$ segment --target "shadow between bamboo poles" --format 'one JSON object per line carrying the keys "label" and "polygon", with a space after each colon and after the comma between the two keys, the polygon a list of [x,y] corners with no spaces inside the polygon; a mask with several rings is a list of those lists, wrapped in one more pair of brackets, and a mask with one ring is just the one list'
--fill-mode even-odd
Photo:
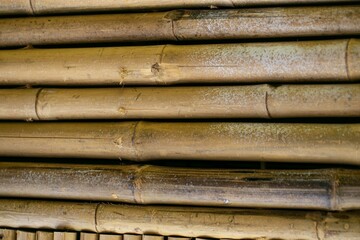
{"label": "shadow between bamboo poles", "polygon": [[226,10],[176,10],[168,12],[95,15],[18,18],[0,19],[0,47],[35,45],[61,44],[142,41],[172,41],[195,40],[213,40],[263,38],[298,37],[355,35],[360,33],[360,6],[354,5],[352,6],[336,6],[281,8],[265,8]]}
{"label": "shadow between bamboo poles", "polygon": [[338,210],[360,209],[360,170],[353,170],[332,169],[326,170],[280,170],[200,169],[165,167],[145,165],[104,166],[98,165],[82,165],[11,163],[0,163],[0,197],[36,198],[121,202],[144,204],[160,204],[241,207]]}
{"label": "shadow between bamboo poles", "polygon": [[197,160],[271,161],[286,162],[308,162],[354,164],[359,165],[360,124],[328,124],[252,123],[210,122],[141,122],[73,123],[0,123],[0,151],[2,156],[57,157],[66,157],[124,159],[139,161],[168,159]]}
{"label": "shadow between bamboo poles", "polygon": [[189,0],[177,1],[159,0],[123,1],[111,0],[103,1],[93,0],[71,1],[66,1],[61,3],[57,1],[47,0],[2,0],[0,3],[0,15],[37,15],[46,14],[69,13],[77,13],[107,11],[144,10],[144,9],[151,10],[189,8],[223,7],[229,8],[233,7],[256,6],[266,5],[297,4],[341,3],[354,2],[349,0],[271,0],[273,1],[265,0],[203,0],[199,1]]}
{"label": "shadow between bamboo poles", "polygon": [[0,85],[23,85],[27,84],[50,85],[132,85],[136,84],[155,85],[164,85],[180,83],[215,83],[302,82],[347,82],[360,80],[360,41],[356,39],[345,39],[341,40],[260,43],[189,45],[166,45],[94,48],[48,49],[0,50]]}
{"label": "shadow between bamboo poles", "polygon": [[172,235],[192,237],[231,238],[237,239],[245,238],[294,239],[358,239],[360,232],[360,215],[358,211],[339,213],[312,211],[266,210],[208,208],[152,206],[117,205],[89,203],[53,202],[28,200],[0,199],[0,226],[18,228],[38,228],[116,233],[154,234],[167,236]]}
{"label": "shadow between bamboo poles", "polygon": [[307,117],[355,117],[360,116],[360,84],[339,84],[323,85],[289,85],[273,86],[269,85],[205,87],[130,88],[72,89],[0,89],[0,119],[46,120],[69,119],[133,119],[152,118],[163,119],[173,118],[177,119],[182,118],[262,118]]}

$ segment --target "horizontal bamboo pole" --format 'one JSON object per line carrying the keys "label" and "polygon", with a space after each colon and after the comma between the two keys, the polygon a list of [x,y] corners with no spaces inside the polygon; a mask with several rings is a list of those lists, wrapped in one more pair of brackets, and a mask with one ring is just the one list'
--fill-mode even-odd
{"label": "horizontal bamboo pole", "polygon": [[274,87],[270,85],[203,87],[138,88],[64,89],[0,89],[0,119],[52,120],[61,119],[123,119],[146,118],[273,118],[296,117],[360,117],[360,84],[338,84],[336,85],[284,85]]}
{"label": "horizontal bamboo pole", "polygon": [[250,207],[271,208],[304,209],[339,210],[360,209],[360,170],[329,169],[325,170],[278,170],[200,169],[165,167],[145,165],[105,166],[97,165],[71,165],[12,163],[0,163],[0,197],[33,198],[122,202],[144,204],[188,205],[209,206]]}
{"label": "horizontal bamboo pole", "polygon": [[212,7],[228,7],[226,8],[248,6],[275,5],[288,4],[286,5],[301,4],[326,3],[334,3],[355,2],[358,0],[302,0],[264,0],[184,0],[180,1],[164,0],[135,0],[129,1],[107,0],[97,1],[99,0],[86,0],[78,1],[74,0],[70,1],[42,0],[2,0],[0,3],[0,15],[30,15],[53,14],[61,13],[86,12],[113,11],[135,10],[154,9],[158,10],[161,9],[197,8]]}
{"label": "horizontal bamboo pole", "polygon": [[154,122],[74,123],[0,123],[0,152],[2,156],[63,157],[72,157],[122,159],[138,161],[170,159],[193,160],[230,160],[296,162],[344,163],[360,165],[359,153],[360,139],[360,124],[295,124],[273,123],[229,123],[219,122],[215,123],[179,122],[168,123]]}
{"label": "horizontal bamboo pole", "polygon": [[144,13],[112,14],[102,15],[60,16],[0,19],[0,47],[32,45],[114,42],[145,41],[156,41],[209,40],[232,39],[290,37],[333,36],[353,35],[360,33],[360,5],[352,6],[333,6],[286,8],[267,8],[224,10],[176,10],[168,12]]}
{"label": "horizontal bamboo pole", "polygon": [[26,200],[0,199],[0,227],[27,228],[65,229],[75,231],[84,231],[118,233],[151,234],[168,236],[173,235],[177,236],[215,238],[231,238],[235,239],[250,238],[283,239],[293,240],[297,239],[320,240],[329,240],[342,239],[353,240],[358,239],[360,232],[360,212],[356,211],[340,213],[332,213],[313,211],[267,210],[208,208],[154,206],[119,205],[88,203],[56,202]]}
{"label": "horizontal bamboo pole", "polygon": [[342,40],[262,43],[232,44],[189,45],[166,45],[123,47],[89,48],[53,49],[0,50],[0,85],[7,85],[28,84],[35,85],[130,85],[143,84],[147,85],[185,83],[225,83],[288,82],[321,82],[326,81],[341,82],[356,81],[360,80],[360,39],[344,39]]}

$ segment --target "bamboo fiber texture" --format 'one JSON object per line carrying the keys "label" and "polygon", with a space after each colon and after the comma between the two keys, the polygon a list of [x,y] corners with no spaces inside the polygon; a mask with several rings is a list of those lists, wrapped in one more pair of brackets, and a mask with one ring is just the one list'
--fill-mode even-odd
{"label": "bamboo fiber texture", "polygon": [[70,89],[0,89],[0,119],[17,120],[15,119],[32,120],[79,119],[110,119],[173,118],[177,119],[182,118],[273,118],[296,117],[360,117],[360,84],[334,84],[332,85],[284,85],[280,86],[262,85],[243,86],[181,87],[153,88],[126,88]]}
{"label": "bamboo fiber texture", "polygon": [[302,37],[319,36],[334,36],[355,35],[360,33],[360,5],[352,6],[331,6],[287,8],[267,8],[224,10],[176,10],[167,12],[94,15],[17,18],[0,19],[0,47],[35,45],[114,42],[149,41],[213,40],[259,38]]}
{"label": "bamboo fiber texture", "polygon": [[268,5],[295,4],[329,3],[335,3],[354,2],[358,1],[342,0],[261,0],[184,0],[180,1],[164,0],[135,0],[129,1],[107,0],[97,1],[99,0],[84,0],[80,1],[74,0],[61,1],[51,0],[2,0],[0,3],[0,15],[30,15],[53,14],[62,13],[87,12],[137,10],[142,9],[170,9],[193,8],[216,7],[225,7],[229,8],[233,7],[254,6]]}
{"label": "bamboo fiber texture", "polygon": [[107,85],[134,85],[138,84],[149,85],[167,85],[179,83],[240,83],[273,82],[322,82],[326,81],[339,82],[360,81],[360,41],[356,39],[345,39],[343,40],[259,43],[194,45],[164,45],[121,47],[91,48],[4,50],[0,51],[0,85]]}
{"label": "bamboo fiber texture", "polygon": [[309,124],[269,123],[236,123],[226,122],[218,123],[206,122],[202,123],[194,122],[172,122],[168,123],[156,122],[109,122],[105,123],[0,123],[0,151],[2,156],[63,157],[125,159],[139,161],[168,159],[195,160],[241,160],[293,162],[310,162],[359,164],[360,124]]}
{"label": "bamboo fiber texture", "polygon": [[183,236],[192,237],[246,239],[250,238],[283,239],[293,240],[297,239],[322,240],[329,240],[342,239],[353,240],[358,239],[360,232],[360,212],[354,211],[340,213],[332,212],[277,210],[267,210],[237,209],[181,207],[149,206],[97,204],[93,203],[53,202],[28,200],[0,199],[0,227],[25,228],[66,229],[74,231],[83,231],[117,233],[152,234],[168,236]]}
{"label": "bamboo fiber texture", "polygon": [[0,197],[37,198],[75,200],[122,202],[144,204],[188,205],[209,206],[248,207],[299,209],[345,210],[354,209],[360,209],[360,170],[329,169],[323,170],[278,170],[202,169],[163,167],[144,165],[103,166],[99,165],[69,165],[14,163],[0,163]]}

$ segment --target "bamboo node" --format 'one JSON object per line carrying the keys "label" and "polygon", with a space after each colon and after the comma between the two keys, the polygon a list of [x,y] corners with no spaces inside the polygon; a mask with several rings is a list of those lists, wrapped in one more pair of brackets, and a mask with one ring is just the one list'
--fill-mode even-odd
{"label": "bamboo node", "polygon": [[152,65],[151,68],[151,72],[155,75],[159,75],[161,69],[159,63],[156,63]]}
{"label": "bamboo node", "polygon": [[142,182],[143,184],[142,176],[144,172],[145,169],[149,167],[149,165],[145,165],[135,168],[134,172],[133,173],[133,191],[134,201],[137,203],[144,203],[143,197],[142,194]]}

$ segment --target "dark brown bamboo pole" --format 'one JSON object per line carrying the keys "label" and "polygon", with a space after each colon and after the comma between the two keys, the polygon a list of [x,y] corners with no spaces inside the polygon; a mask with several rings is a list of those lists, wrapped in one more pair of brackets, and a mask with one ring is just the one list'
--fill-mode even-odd
{"label": "dark brown bamboo pole", "polygon": [[198,0],[184,0],[180,1],[164,0],[135,0],[129,1],[107,0],[97,1],[99,0],[84,0],[80,1],[72,0],[63,1],[49,0],[2,0],[0,3],[0,15],[18,15],[23,14],[30,15],[53,14],[61,13],[86,12],[113,11],[136,10],[153,9],[157,10],[162,9],[197,8],[214,7],[224,7],[229,8],[234,7],[253,6],[270,5],[274,6],[284,4],[291,5],[296,4],[331,3],[358,2],[358,0],[278,0]]}
{"label": "dark brown bamboo pole", "polygon": [[223,169],[219,170],[211,169],[200,169],[131,165],[120,166],[35,164],[21,163],[0,163],[0,197],[33,198],[122,202],[144,204],[190,205],[209,206],[248,207],[298,209],[343,210],[360,209],[360,171],[335,169],[323,170],[255,170]]}
{"label": "dark brown bamboo pole", "polygon": [[360,5],[351,6],[335,6],[284,8],[267,8],[224,10],[176,10],[168,12],[115,14],[100,15],[18,18],[0,19],[0,47],[33,45],[87,43],[112,42],[147,41],[153,41],[166,40],[171,41],[194,40],[207,40],[288,37],[333,36],[353,35],[360,33]]}
{"label": "dark brown bamboo pole", "polygon": [[154,234],[168,236],[170,235],[192,237],[244,239],[249,238],[286,239],[293,240],[297,239],[324,240],[342,239],[353,240],[358,239],[360,232],[360,213],[356,211],[340,213],[332,212],[276,210],[266,210],[207,208],[152,206],[116,205],[89,203],[54,202],[27,200],[0,199],[0,226],[4,227],[23,228],[68,229],[74,231],[83,231],[117,233]]}
{"label": "dark brown bamboo pole", "polygon": [[213,123],[201,123],[193,122],[187,123],[133,122],[105,123],[0,123],[0,150],[1,156],[65,157],[104,158],[115,159],[119,158],[137,161],[168,159],[197,160],[228,160],[300,162],[343,163],[359,165],[360,124],[294,124],[272,123],[225,123],[221,122]]}
{"label": "dark brown bamboo pole", "polygon": [[360,84],[338,84],[334,85],[284,85],[274,87],[270,85],[203,87],[138,88],[65,89],[0,89],[0,119],[50,120],[63,119],[123,119],[146,118],[272,118],[295,117],[353,117],[360,116]]}
{"label": "dark brown bamboo pole", "polygon": [[322,82],[326,81],[341,82],[356,81],[360,80],[360,39],[346,39],[342,40],[289,42],[259,43],[231,44],[189,45],[169,45],[97,48],[6,50],[0,51],[0,85],[30,84],[34,85],[125,85],[143,84],[147,85],[185,83],[215,83],[298,82]]}

